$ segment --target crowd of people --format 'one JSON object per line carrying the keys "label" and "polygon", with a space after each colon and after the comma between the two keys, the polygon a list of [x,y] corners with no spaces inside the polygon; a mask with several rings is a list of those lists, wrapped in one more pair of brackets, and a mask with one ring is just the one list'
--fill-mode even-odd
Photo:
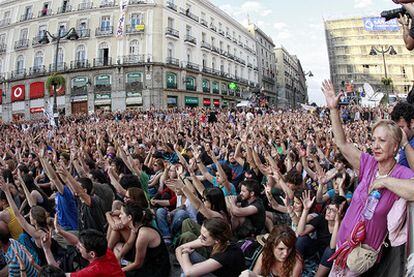
{"label": "crowd of people", "polygon": [[407,234],[407,202],[414,201],[414,148],[414,105],[403,101],[390,108],[341,107],[330,81],[325,81],[323,86],[327,107],[310,111],[263,108],[243,110],[228,109],[212,110],[201,108],[161,111],[131,112],[62,117],[57,129],[42,121],[0,125],[0,247],[0,276],[160,276],[296,276],[405,276]]}

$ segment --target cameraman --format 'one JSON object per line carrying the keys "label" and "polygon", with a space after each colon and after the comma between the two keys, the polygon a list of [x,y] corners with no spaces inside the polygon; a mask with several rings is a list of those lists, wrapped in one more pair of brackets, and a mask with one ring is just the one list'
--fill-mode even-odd
{"label": "cameraman", "polygon": [[[403,37],[406,47],[410,51],[414,49],[414,27],[411,21],[412,21],[407,15],[403,15],[399,14],[399,16],[398,20],[401,25],[402,23],[403,33]],[[414,5],[410,3],[411,4],[402,4],[405,8],[408,14],[409,13],[411,17],[412,19],[414,16]],[[410,21],[411,22],[411,26],[409,29]]]}

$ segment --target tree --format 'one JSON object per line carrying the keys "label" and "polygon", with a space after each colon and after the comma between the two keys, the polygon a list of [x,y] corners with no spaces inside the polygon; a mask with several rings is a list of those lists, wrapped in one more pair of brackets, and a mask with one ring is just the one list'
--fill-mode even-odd
{"label": "tree", "polygon": [[56,92],[57,88],[65,86],[66,80],[62,75],[57,73],[52,73],[48,78],[46,82],[46,88],[49,89],[52,87],[53,87],[54,94]]}

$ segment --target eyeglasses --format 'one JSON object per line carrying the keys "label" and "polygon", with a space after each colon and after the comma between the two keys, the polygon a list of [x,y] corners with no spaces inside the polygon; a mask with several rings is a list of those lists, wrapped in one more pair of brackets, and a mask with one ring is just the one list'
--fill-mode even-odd
{"label": "eyeglasses", "polygon": [[328,207],[326,208],[326,212],[338,213],[337,212],[339,211],[336,209],[334,209],[330,207]]}

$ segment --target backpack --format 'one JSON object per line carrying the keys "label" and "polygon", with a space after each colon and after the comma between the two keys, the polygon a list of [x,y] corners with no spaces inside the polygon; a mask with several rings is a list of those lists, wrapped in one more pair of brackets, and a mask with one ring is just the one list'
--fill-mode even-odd
{"label": "backpack", "polygon": [[246,267],[250,270],[252,270],[258,258],[262,252],[263,251],[263,247],[260,243],[255,240],[251,239],[248,239],[244,240],[240,240],[235,244],[242,250],[245,260]]}

